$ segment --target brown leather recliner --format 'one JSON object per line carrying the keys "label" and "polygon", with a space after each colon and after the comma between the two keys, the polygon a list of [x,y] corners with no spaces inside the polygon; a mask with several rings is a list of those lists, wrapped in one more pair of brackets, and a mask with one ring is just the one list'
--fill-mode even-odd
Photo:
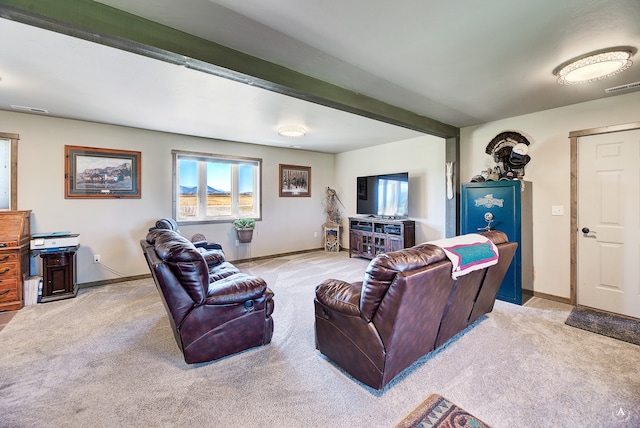
{"label": "brown leather recliner", "polygon": [[410,248],[377,256],[368,266],[363,282],[349,283],[335,279],[324,280],[316,289],[315,306],[315,332],[316,348],[323,354],[359,381],[375,389],[381,389],[402,371],[418,359],[437,348],[485,314],[492,310],[499,287],[517,248],[517,243],[508,241],[505,233],[493,231],[481,233],[497,245],[499,260],[495,265],[452,279],[452,264],[439,246],[423,244]]}
{"label": "brown leather recliner", "polygon": [[274,327],[271,315],[274,309],[273,294],[263,279],[240,272],[235,266],[226,261],[222,251],[202,253],[188,240],[174,230],[156,229],[149,232],[140,244],[165,307],[176,340],[188,364],[210,361],[254,347],[270,343]]}

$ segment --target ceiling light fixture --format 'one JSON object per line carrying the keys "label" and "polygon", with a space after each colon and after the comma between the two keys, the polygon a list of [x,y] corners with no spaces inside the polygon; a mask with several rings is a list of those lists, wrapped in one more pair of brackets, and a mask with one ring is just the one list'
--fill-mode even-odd
{"label": "ceiling light fixture", "polygon": [[283,126],[279,128],[278,129],[278,134],[282,136],[291,137],[301,137],[305,135],[306,134],[306,130],[304,127],[300,126]]}
{"label": "ceiling light fixture", "polygon": [[590,53],[566,62],[557,67],[553,72],[558,78],[558,83],[562,85],[571,85],[592,82],[612,76],[621,72],[629,68],[633,63],[630,59],[635,53],[637,49],[630,47],[616,47]]}

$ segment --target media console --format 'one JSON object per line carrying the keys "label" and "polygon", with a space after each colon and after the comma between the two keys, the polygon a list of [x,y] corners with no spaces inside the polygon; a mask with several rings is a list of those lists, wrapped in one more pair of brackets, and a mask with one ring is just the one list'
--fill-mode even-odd
{"label": "media console", "polygon": [[406,219],[394,219],[371,217],[349,217],[349,257],[356,256],[372,259],[379,254],[398,250],[414,246],[415,244],[415,221]]}

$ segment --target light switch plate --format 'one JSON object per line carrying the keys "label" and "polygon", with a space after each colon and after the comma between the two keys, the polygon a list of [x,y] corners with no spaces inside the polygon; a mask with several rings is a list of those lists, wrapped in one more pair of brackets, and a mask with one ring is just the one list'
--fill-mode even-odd
{"label": "light switch plate", "polygon": [[555,205],[551,207],[551,212],[552,216],[560,216],[564,215],[564,207],[562,206],[555,206]]}

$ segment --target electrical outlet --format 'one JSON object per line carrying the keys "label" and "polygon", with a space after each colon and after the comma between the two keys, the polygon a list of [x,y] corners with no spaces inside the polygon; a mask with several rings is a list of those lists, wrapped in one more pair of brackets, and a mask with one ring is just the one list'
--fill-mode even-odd
{"label": "electrical outlet", "polygon": [[314,238],[317,238],[318,236],[318,232],[314,232]]}
{"label": "electrical outlet", "polygon": [[93,263],[100,263],[101,260],[101,256],[98,254],[94,254],[93,259]]}
{"label": "electrical outlet", "polygon": [[564,206],[552,206],[552,216],[563,216],[564,214]]}
{"label": "electrical outlet", "polygon": [[239,240],[236,240],[235,242],[235,246],[238,247],[239,245]]}

